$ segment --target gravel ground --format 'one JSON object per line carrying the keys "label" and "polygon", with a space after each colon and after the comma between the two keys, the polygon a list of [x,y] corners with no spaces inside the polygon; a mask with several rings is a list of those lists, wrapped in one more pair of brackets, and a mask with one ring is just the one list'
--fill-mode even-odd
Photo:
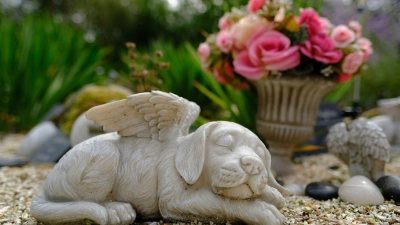
{"label": "gravel ground", "polygon": [[[289,196],[286,205],[281,211],[287,218],[285,224],[289,225],[296,224],[369,224],[392,224],[400,225],[400,204],[392,201],[387,201],[382,205],[360,206],[344,202],[339,199],[335,199],[326,201],[320,201],[304,196]],[[15,224],[43,224],[38,222],[30,215],[29,210],[32,198],[40,187],[42,182],[50,172],[53,166],[52,164],[38,166],[28,165],[21,167],[0,167],[0,224],[8,225]],[[315,181],[324,181],[339,185],[349,178],[347,167],[343,164],[335,157],[329,154],[322,154],[318,155],[298,158],[295,161],[296,174],[292,176],[280,179],[286,183],[294,182],[302,184],[306,184]],[[0,136],[0,156],[5,156],[13,153],[18,147],[23,135],[8,135],[6,136]],[[386,173],[400,176],[400,153],[393,153],[392,160],[386,167]],[[163,221],[152,222],[140,223],[149,225],[168,224],[173,224]],[[177,223],[180,224],[201,224],[200,222],[194,221],[190,223]]]}

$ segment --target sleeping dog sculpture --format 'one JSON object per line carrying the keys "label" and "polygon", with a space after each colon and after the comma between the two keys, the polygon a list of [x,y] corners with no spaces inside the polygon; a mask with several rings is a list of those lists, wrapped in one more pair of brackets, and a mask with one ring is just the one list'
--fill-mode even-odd
{"label": "sleeping dog sculpture", "polygon": [[94,121],[109,131],[118,131],[94,137],[77,145],[63,156],[45,181],[42,187],[32,201],[31,214],[40,221],[52,224],[71,222],[88,219],[100,224],[131,224],[136,218],[145,219],[158,219],[224,221],[277,225],[283,223],[285,218],[278,209],[283,208],[288,191],[277,183],[270,171],[271,157],[267,149],[257,136],[247,129],[235,123],[221,121],[208,123],[197,129],[194,133],[188,134],[189,128],[201,111],[198,105],[173,94],[155,91],[128,96],[126,99],[91,108],[86,114],[87,118]]}

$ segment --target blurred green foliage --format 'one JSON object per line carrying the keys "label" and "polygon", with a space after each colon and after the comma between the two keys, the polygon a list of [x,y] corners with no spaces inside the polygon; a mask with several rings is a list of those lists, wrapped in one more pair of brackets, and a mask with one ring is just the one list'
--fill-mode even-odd
{"label": "blurred green foliage", "polygon": [[[255,131],[256,95],[250,90],[236,90],[230,86],[223,85],[218,82],[211,73],[204,71],[201,65],[195,48],[191,44],[187,42],[176,47],[172,42],[159,40],[152,43],[149,52],[162,52],[163,58],[167,60],[170,65],[168,69],[158,71],[157,77],[160,81],[158,87],[160,90],[173,93],[197,103],[201,108],[201,114],[198,120],[196,121],[195,126],[199,126],[207,122],[215,120],[226,120],[239,123]],[[125,70],[120,72],[125,80],[130,80],[135,82],[137,78],[129,76],[127,67]],[[122,57],[127,59],[127,56]]]}
{"label": "blurred green foliage", "polygon": [[2,16],[0,18],[0,103],[0,131],[19,131],[28,129],[36,125],[51,108],[58,102],[63,101],[67,95],[86,84],[95,82],[102,78],[95,71],[108,50],[88,43],[84,39],[84,33],[66,24],[56,23],[50,16],[36,16],[32,15],[25,17],[21,22]]}
{"label": "blurred green foliage", "polygon": [[293,0],[292,3],[292,11],[296,14],[298,14],[300,8],[306,8],[311,7],[315,10],[320,13],[321,10],[324,5],[324,0]]}
{"label": "blurred green foliage", "polygon": [[160,72],[159,77],[162,81],[161,89],[164,91],[171,92],[192,101],[196,102],[205,108],[211,107],[206,96],[203,95],[193,86],[194,82],[199,82],[205,84],[207,83],[207,78],[205,77],[205,73],[198,62],[196,58],[191,57],[189,50],[194,48],[187,42],[176,47],[172,42],[159,40],[151,44],[151,48],[154,52],[158,50],[163,52],[163,58],[167,60],[170,64],[169,68]]}
{"label": "blurred green foliage", "polygon": [[[377,106],[377,100],[382,99],[400,97],[400,57],[398,49],[387,46],[381,44],[374,47],[376,49],[375,54],[376,60],[371,62],[361,76],[360,91],[360,105],[364,111]],[[344,95],[340,102],[348,105],[351,101],[353,93],[353,89],[350,89],[348,94]]]}
{"label": "blurred green foliage", "polygon": [[159,39],[170,40],[175,44],[179,44],[188,41],[194,44],[199,44],[204,38],[201,33],[214,31],[217,29],[218,19],[223,15],[225,11],[229,11],[231,7],[245,5],[249,0],[232,0],[228,1],[218,0],[176,0],[177,5],[171,5],[168,0],[61,0],[20,0],[23,2],[35,2],[38,6],[36,11],[43,12],[49,12],[65,21],[72,21],[89,32],[95,35],[98,40],[104,45],[111,45],[117,48],[114,55],[114,59],[117,59],[120,53],[124,51],[124,44],[129,41],[136,43],[139,46],[148,46],[154,41]]}
{"label": "blurred green foliage", "polygon": [[[211,118],[214,120],[225,120],[238,123],[246,127],[256,133],[256,120],[257,100],[255,92],[252,90],[237,90],[230,86],[220,84],[210,72],[203,72],[203,78],[206,79],[205,85],[199,82],[195,81],[194,84],[196,88],[213,102],[218,105],[219,108],[213,112],[214,117]],[[201,69],[199,57],[197,55],[197,51],[189,45],[186,46],[194,63]]]}
{"label": "blurred green foliage", "polygon": [[[0,0],[0,11],[4,16],[0,17],[0,111],[0,131],[23,130],[34,126],[55,103],[63,100],[65,96],[85,84],[97,81],[102,78],[96,75],[95,70],[105,56],[112,56],[104,66],[107,70],[112,68],[128,76],[130,70],[122,63],[121,55],[126,53],[125,42],[131,41],[136,43],[141,52],[154,52],[160,49],[164,55],[162,60],[170,63],[169,69],[160,71],[158,75],[162,81],[159,88],[164,91],[172,92],[197,103],[201,106],[202,112],[198,124],[213,120],[227,120],[237,122],[253,130],[255,125],[256,95],[252,90],[241,91],[219,84],[211,73],[203,71],[197,58],[196,49],[199,43],[204,41],[207,33],[216,32],[219,18],[232,8],[246,5],[249,0],[177,0],[179,5],[169,5],[167,0],[20,0],[21,4],[12,9],[3,7]],[[383,45],[374,45],[376,59],[364,73],[361,79],[361,106],[365,109],[374,107],[378,99],[400,96],[399,89],[400,81],[396,73],[400,68],[398,49]],[[351,105],[352,95],[352,83],[345,83],[324,99],[333,102],[340,102],[342,106]],[[293,10],[296,14],[300,8],[311,7],[320,12],[322,8],[328,8],[325,0],[293,0]],[[100,43],[103,47],[87,43],[83,37],[88,41]],[[33,16],[44,13],[52,16]],[[109,46],[114,49],[109,55]]]}

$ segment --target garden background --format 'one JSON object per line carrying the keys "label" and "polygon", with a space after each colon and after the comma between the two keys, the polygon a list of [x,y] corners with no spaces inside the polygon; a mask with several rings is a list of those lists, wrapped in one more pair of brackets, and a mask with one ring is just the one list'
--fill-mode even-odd
{"label": "garden background", "polygon": [[[145,82],[151,87],[176,94],[199,104],[202,109],[197,125],[213,120],[227,120],[237,122],[255,131],[256,98],[252,90],[238,91],[230,87],[219,84],[212,75],[203,71],[198,61],[196,49],[199,44],[204,41],[207,34],[216,31],[219,17],[232,8],[247,4],[247,0],[115,0],[1,0],[0,8],[0,133],[25,132],[37,124],[58,104],[64,104],[70,94],[91,83],[104,85],[111,84],[119,84],[135,91],[142,90],[142,80],[131,76],[133,67],[149,71],[157,76],[145,78]],[[400,97],[400,0],[294,0],[293,11],[297,11],[302,7],[313,7],[335,24],[346,23],[351,20],[358,20],[363,26],[363,34],[373,42],[374,53],[369,60],[368,68],[361,74],[360,105],[364,112],[375,108],[378,99]],[[341,109],[352,104],[353,81],[340,86],[331,94],[325,97],[325,101],[337,103]],[[132,63],[125,45],[126,41],[136,43],[136,58]],[[167,69],[157,66],[158,58],[169,65]],[[162,51],[162,57],[158,55],[157,51]]]}

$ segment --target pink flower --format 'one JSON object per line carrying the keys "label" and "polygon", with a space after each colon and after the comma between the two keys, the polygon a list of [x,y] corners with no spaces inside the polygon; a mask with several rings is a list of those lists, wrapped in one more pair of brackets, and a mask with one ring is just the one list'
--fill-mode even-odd
{"label": "pink flower", "polygon": [[351,53],[344,58],[342,65],[342,71],[346,74],[354,74],[359,68],[363,62],[364,55],[363,52],[359,51]]}
{"label": "pink flower", "polygon": [[249,54],[247,51],[243,51],[234,59],[233,64],[236,72],[242,75],[242,76],[251,80],[256,80],[268,75],[268,71],[267,69],[266,71],[260,61],[255,63],[250,60]]}
{"label": "pink flower", "polygon": [[337,79],[338,84],[339,83],[343,83],[346,82],[351,79],[352,75],[353,74],[340,74]]}
{"label": "pink flower", "polygon": [[327,64],[336,63],[340,61],[343,55],[342,51],[338,49],[335,49],[333,42],[333,41],[329,36],[324,33],[320,33],[320,34],[309,37],[304,43],[300,45],[300,51],[305,55],[308,57],[324,63]]}
{"label": "pink flower", "polygon": [[366,61],[372,53],[373,52],[372,48],[372,44],[370,40],[366,38],[362,37],[358,39],[358,44],[359,42],[360,47],[364,54],[364,56],[363,60]]}
{"label": "pink flower", "polygon": [[266,0],[250,0],[248,3],[247,7],[248,11],[252,13],[256,13],[265,3]]}
{"label": "pink flower", "polygon": [[332,24],[331,23],[328,19],[324,17],[320,17],[319,20],[323,31],[327,34],[329,34],[332,28]]}
{"label": "pink flower", "polygon": [[213,72],[214,77],[216,78],[218,82],[220,82],[222,84],[227,85],[229,83],[224,77],[220,75],[219,71],[216,69],[214,69]]}
{"label": "pink flower", "polygon": [[221,30],[217,35],[216,40],[216,44],[217,46],[222,52],[227,53],[230,51],[233,45],[233,37],[231,33],[227,30]]}
{"label": "pink flower", "polygon": [[198,48],[198,54],[202,62],[204,62],[208,61],[211,51],[210,46],[206,43],[201,43]]}
{"label": "pink flower", "polygon": [[273,25],[264,18],[259,17],[253,14],[251,14],[239,20],[239,22],[232,27],[232,33],[234,41],[234,47],[240,50],[244,48],[248,41],[257,30],[258,29],[265,29],[269,28],[269,30],[273,30]]}
{"label": "pink flower", "polygon": [[308,35],[313,35],[319,33],[323,31],[323,27],[322,27],[318,13],[311,8],[308,8],[304,9],[300,9],[299,25],[306,24],[307,28],[307,31]]}
{"label": "pink flower", "polygon": [[344,25],[339,25],[333,29],[331,36],[333,40],[335,47],[342,48],[346,47],[348,45],[354,41],[356,37],[354,31],[353,31],[348,27]]}
{"label": "pink flower", "polygon": [[285,9],[284,7],[280,7],[275,16],[274,21],[277,22],[282,22],[284,20],[285,16]]}
{"label": "pink flower", "polygon": [[352,29],[354,32],[356,37],[359,38],[361,37],[362,29],[362,28],[361,24],[357,21],[350,21],[348,25],[350,29]]}
{"label": "pink flower", "polygon": [[298,46],[290,46],[290,39],[281,33],[276,31],[271,31],[263,29],[259,29],[248,42],[247,49],[239,53],[233,62],[234,67],[236,72],[247,78],[252,80],[259,79],[267,75],[268,75],[268,70],[277,70],[282,71],[294,68],[300,64],[300,55],[298,51]]}
{"label": "pink flower", "polygon": [[229,19],[227,15],[225,15],[219,19],[218,27],[222,30],[229,29],[233,24]]}

